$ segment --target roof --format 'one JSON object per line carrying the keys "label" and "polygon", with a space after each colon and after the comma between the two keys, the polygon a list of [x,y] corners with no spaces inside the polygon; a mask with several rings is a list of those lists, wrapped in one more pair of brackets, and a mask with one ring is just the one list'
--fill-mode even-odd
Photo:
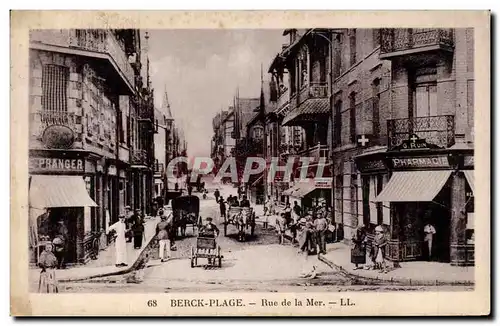
{"label": "roof", "polygon": [[300,124],[301,122],[310,121],[315,121],[318,119],[318,115],[322,115],[330,113],[330,107],[328,99],[323,98],[321,99],[309,99],[296,108],[286,116],[283,120],[283,125],[293,125],[296,123]]}

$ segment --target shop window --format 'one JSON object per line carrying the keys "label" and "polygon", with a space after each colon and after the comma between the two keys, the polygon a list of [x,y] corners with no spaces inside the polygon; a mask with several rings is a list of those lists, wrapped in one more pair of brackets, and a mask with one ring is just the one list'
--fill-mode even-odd
{"label": "shop window", "polygon": [[69,78],[69,68],[57,65],[44,65],[42,69],[42,108],[45,110],[61,112],[67,112],[67,89]]}

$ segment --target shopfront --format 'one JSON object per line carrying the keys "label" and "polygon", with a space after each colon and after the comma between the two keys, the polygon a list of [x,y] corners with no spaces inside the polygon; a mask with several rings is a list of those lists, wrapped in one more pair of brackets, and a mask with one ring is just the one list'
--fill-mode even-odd
{"label": "shopfront", "polygon": [[301,206],[304,211],[326,204],[326,207],[331,207],[331,200],[332,178],[319,178],[317,179],[308,179],[296,182],[293,186],[283,192],[282,194],[288,197],[287,201],[293,207],[295,200]]}
{"label": "shopfront", "polygon": [[[402,146],[386,152],[372,155],[361,155],[356,158],[357,167],[365,181],[371,177],[381,181],[381,186],[365,187],[363,192],[370,193],[363,196],[363,219],[373,224],[386,226],[390,239],[388,249],[388,258],[395,261],[429,260],[449,263],[462,266],[474,264],[473,225],[473,191],[474,187],[473,170],[473,149],[446,149],[432,148],[423,141],[419,141],[419,146],[407,147]],[[432,225],[435,230],[430,250],[424,233],[425,225]],[[373,218],[374,213],[377,219]]]}
{"label": "shopfront", "polygon": [[29,166],[30,175],[29,182],[30,234],[30,262],[36,262],[43,247],[57,236],[62,236],[65,240],[65,264],[85,263],[89,258],[89,249],[85,245],[86,236],[92,233],[92,219],[95,214],[96,203],[92,197],[96,194],[95,174],[85,152],[75,151],[30,151]]}

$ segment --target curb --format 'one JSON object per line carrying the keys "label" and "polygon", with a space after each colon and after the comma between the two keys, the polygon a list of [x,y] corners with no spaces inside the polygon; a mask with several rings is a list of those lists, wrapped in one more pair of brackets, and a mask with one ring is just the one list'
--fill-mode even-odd
{"label": "curb", "polygon": [[357,281],[372,281],[385,282],[393,284],[401,285],[418,286],[440,286],[444,285],[461,286],[472,286],[476,283],[472,281],[450,281],[428,280],[430,281],[422,280],[418,280],[395,278],[386,279],[384,278],[363,276],[348,272],[341,266],[334,263],[328,259],[320,255],[318,259],[333,269],[337,270],[344,276]]}
{"label": "curb", "polygon": [[127,274],[140,268],[141,267],[139,263],[144,258],[151,248],[152,243],[156,236],[153,236],[144,248],[131,266],[125,269],[112,272],[97,274],[92,275],[79,278],[72,278],[58,279],[58,282],[63,283],[82,281],[88,280],[90,279],[103,277],[114,276],[120,275]]}

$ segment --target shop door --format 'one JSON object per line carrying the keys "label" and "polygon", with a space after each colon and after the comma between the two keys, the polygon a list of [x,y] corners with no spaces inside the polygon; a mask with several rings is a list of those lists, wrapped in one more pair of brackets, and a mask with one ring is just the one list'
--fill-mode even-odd
{"label": "shop door", "polygon": [[449,208],[448,210],[450,195],[449,197],[450,188],[445,187],[440,193],[433,203],[430,204],[431,214],[430,222],[434,225],[436,232],[433,242],[433,251],[434,251],[432,260],[442,262],[450,262],[450,230],[451,214]]}
{"label": "shop door", "polygon": [[[50,215],[50,235],[52,240],[61,232],[59,221],[63,221],[64,225],[68,231],[67,238],[65,260],[66,263],[75,263],[77,260],[77,241],[79,218],[82,219],[83,215],[83,208],[79,207],[80,208],[52,208]],[[80,227],[83,231],[83,221]]]}

